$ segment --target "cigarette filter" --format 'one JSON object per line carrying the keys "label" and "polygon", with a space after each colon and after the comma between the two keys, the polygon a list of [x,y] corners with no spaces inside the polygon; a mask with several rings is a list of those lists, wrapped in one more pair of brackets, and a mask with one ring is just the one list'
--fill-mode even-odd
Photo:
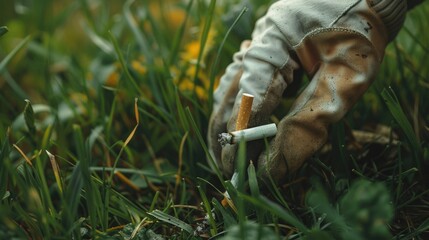
{"label": "cigarette filter", "polygon": [[224,146],[228,144],[233,144],[237,143],[241,141],[249,141],[261,139],[273,136],[277,133],[277,129],[276,124],[272,123],[273,124],[269,124],[247,129],[232,132],[228,133],[223,133],[219,134],[219,136],[218,140],[222,146]]}
{"label": "cigarette filter", "polygon": [[244,93],[243,93],[239,110],[236,122],[236,126],[235,131],[246,129],[250,118],[251,110],[253,102],[254,96],[250,94]]}

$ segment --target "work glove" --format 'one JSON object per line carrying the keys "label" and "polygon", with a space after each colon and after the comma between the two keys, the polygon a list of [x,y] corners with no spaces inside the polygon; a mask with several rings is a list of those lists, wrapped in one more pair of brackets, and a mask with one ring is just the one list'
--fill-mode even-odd
{"label": "work glove", "polygon": [[228,145],[222,148],[218,141],[218,134],[234,131],[242,94],[247,93],[254,96],[250,119],[248,124],[249,128],[269,123],[272,112],[278,107],[284,91],[293,80],[293,73],[299,69],[304,70],[311,80],[295,101],[289,112],[278,124],[278,133],[269,143],[269,147],[265,148],[263,141],[248,142],[247,158],[255,163],[263,178],[270,176],[277,182],[284,180],[286,174],[294,171],[319,150],[327,140],[328,126],[340,120],[370,86],[377,72],[383,57],[386,45],[395,37],[403,23],[407,8],[405,0],[344,0],[340,1],[324,0],[280,0],[271,6],[265,16],[257,21],[251,40],[244,42],[221,78],[219,86],[214,93],[214,105],[209,124],[208,141],[210,153],[225,176],[230,177],[234,171],[237,145]]}

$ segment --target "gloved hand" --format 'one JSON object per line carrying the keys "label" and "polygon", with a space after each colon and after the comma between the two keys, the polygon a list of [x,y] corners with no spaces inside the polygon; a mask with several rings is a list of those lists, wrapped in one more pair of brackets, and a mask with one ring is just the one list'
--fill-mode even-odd
{"label": "gloved hand", "polygon": [[327,139],[327,130],[330,124],[340,120],[369,87],[375,76],[382,60],[387,43],[395,37],[403,23],[407,8],[405,0],[280,0],[272,5],[265,16],[257,21],[251,41],[245,41],[226,70],[214,95],[213,111],[209,124],[208,141],[210,153],[226,176],[231,176],[234,170],[237,145],[230,145],[222,148],[216,139],[221,132],[233,132],[242,93],[248,93],[255,96],[248,128],[268,123],[271,115],[281,100],[283,91],[293,80],[293,72],[301,67],[311,78],[310,83],[298,97],[287,115],[279,122],[277,135],[271,140],[267,155],[263,142],[259,141],[248,143],[247,158],[255,162],[265,178],[269,173],[274,180],[281,181],[287,173],[294,171],[323,146]]}

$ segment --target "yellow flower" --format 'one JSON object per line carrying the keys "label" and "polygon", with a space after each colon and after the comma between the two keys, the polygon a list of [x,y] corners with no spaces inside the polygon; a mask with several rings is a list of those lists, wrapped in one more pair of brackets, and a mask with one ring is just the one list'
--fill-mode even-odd
{"label": "yellow flower", "polygon": [[[201,39],[197,39],[197,40],[192,41],[185,45],[184,50],[185,50],[181,55],[181,59],[188,62],[195,63],[198,59],[201,49]],[[208,34],[203,53],[202,57],[205,58],[214,45],[214,40],[216,35],[216,31],[214,29],[210,29]]]}
{"label": "yellow flower", "polygon": [[189,64],[180,72],[181,71],[174,66],[170,71],[172,74],[175,83],[182,92],[192,92],[195,90],[196,96],[197,94],[198,99],[203,100],[207,100],[208,97],[209,79],[206,73],[200,70],[197,78],[197,85],[195,85],[194,80],[196,68],[196,64]]}
{"label": "yellow flower", "polygon": [[175,8],[169,9],[166,13],[166,19],[168,23],[169,26],[174,29],[179,29],[179,28],[182,24],[183,23],[186,16],[186,14],[184,10],[176,7]]}
{"label": "yellow flower", "polygon": [[203,62],[207,55],[212,49],[214,45],[214,39],[216,34],[215,30],[211,29],[208,34],[204,49],[202,55],[202,64],[201,62],[197,78],[197,82],[195,84],[194,80],[197,67],[197,61],[201,51],[201,40],[199,39],[190,42],[184,46],[184,50],[180,56],[182,68],[182,72],[178,73],[178,70],[172,71],[175,83],[177,84],[180,90],[185,91],[195,91],[197,97],[201,100],[206,100],[208,95],[208,90],[210,83],[210,81],[206,71],[207,71]]}
{"label": "yellow flower", "polygon": [[137,60],[133,60],[131,64],[132,68],[137,72],[142,75],[145,75],[147,73],[147,69],[146,66],[142,65],[142,63],[141,62]]}
{"label": "yellow flower", "polygon": [[185,52],[181,54],[182,60],[184,60],[189,62],[193,62],[197,61],[200,51],[201,46],[199,41],[192,41],[185,46]]}
{"label": "yellow flower", "polygon": [[[194,86],[193,82],[189,81],[182,81],[178,86],[181,91],[186,92],[190,92],[194,91]],[[206,89],[200,86],[196,86],[195,89],[196,94],[199,100],[207,100],[208,97]]]}
{"label": "yellow flower", "polygon": [[109,87],[115,87],[117,86],[119,81],[120,75],[117,71],[112,71],[108,77],[107,78],[105,82],[105,85]]}
{"label": "yellow flower", "polygon": [[184,9],[177,6],[178,1],[173,1],[163,0],[163,4],[161,5],[158,1],[150,3],[149,7],[152,17],[157,21],[161,22],[165,22],[168,28],[174,30],[179,29],[179,28],[184,21],[184,20],[186,16],[186,12]]}

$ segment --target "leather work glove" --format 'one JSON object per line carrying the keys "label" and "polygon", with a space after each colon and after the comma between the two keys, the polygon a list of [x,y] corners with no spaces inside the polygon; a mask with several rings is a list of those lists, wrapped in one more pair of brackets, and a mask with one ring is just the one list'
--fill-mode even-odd
{"label": "leather work glove", "polygon": [[239,51],[234,56],[233,61],[227,68],[214,95],[213,113],[210,119],[208,137],[209,150],[222,172],[227,176],[231,176],[234,170],[237,145],[228,145],[222,148],[218,141],[218,134],[234,130],[242,93],[254,94],[254,99],[248,128],[269,123],[270,116],[278,105],[287,86],[292,83],[294,70],[302,69],[310,77],[311,81],[297,98],[289,112],[278,124],[278,133],[270,142],[269,148],[265,150],[263,141],[248,142],[247,158],[255,162],[263,178],[270,174],[275,181],[282,181],[285,175],[299,168],[303,162],[319,150],[327,140],[327,134],[329,125],[340,120],[369,87],[375,76],[383,59],[385,47],[398,33],[404,21],[407,9],[406,0],[279,0],[271,6],[265,16],[257,21],[251,40],[243,42]]}

